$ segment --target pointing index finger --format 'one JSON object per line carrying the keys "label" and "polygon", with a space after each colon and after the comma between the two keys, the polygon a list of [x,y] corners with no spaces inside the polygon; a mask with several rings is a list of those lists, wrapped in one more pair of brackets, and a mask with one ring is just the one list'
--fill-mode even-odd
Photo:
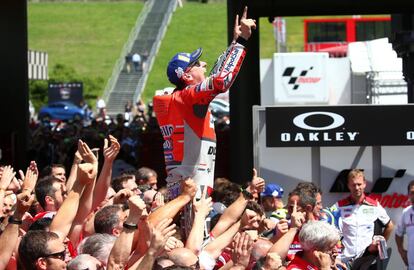
{"label": "pointing index finger", "polygon": [[247,17],[247,12],[248,8],[249,7],[245,6],[242,17],[242,19],[246,19]]}
{"label": "pointing index finger", "polygon": [[294,201],[293,209],[292,213],[296,213],[297,211],[297,200]]}
{"label": "pointing index finger", "polygon": [[235,25],[234,23],[235,27],[237,27],[239,26],[239,16],[237,13],[235,20]]}

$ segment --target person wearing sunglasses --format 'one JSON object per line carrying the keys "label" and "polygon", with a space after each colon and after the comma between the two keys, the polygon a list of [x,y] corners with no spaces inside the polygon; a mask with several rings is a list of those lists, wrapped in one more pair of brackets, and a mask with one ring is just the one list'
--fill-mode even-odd
{"label": "person wearing sunglasses", "polygon": [[35,231],[28,231],[22,240],[19,246],[19,260],[25,270],[47,269],[47,270],[66,269],[66,250],[65,246],[56,233],[47,231],[33,230]]}
{"label": "person wearing sunglasses", "polygon": [[64,241],[68,235],[73,222],[79,209],[79,199],[85,186],[91,184],[95,179],[97,172],[97,165],[88,162],[80,165],[77,174],[77,178],[72,189],[64,201],[53,219],[49,229],[51,231],[44,231],[36,230],[27,232],[23,237],[18,248],[19,262],[25,270],[45,269],[49,270],[62,269],[66,269],[66,248]]}

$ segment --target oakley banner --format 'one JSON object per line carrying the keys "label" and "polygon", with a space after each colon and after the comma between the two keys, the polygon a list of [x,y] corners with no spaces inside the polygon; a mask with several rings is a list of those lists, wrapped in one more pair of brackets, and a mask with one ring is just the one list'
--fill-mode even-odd
{"label": "oakley banner", "polygon": [[411,118],[414,114],[414,105],[383,105],[381,106],[371,105],[359,106],[339,106],[313,107],[266,107],[266,147],[298,147],[321,146],[368,146],[391,145],[414,145],[414,120]]}

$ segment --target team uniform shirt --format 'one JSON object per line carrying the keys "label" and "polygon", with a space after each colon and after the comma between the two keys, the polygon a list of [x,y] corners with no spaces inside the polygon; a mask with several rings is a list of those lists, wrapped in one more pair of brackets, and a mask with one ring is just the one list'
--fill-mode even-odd
{"label": "team uniform shirt", "polygon": [[286,258],[287,261],[293,261],[296,256],[296,254],[302,251],[303,251],[303,249],[299,240],[299,230],[294,237],[294,238],[291,244],[290,244],[288,252]]}
{"label": "team uniform shirt", "polygon": [[390,222],[390,218],[383,207],[382,207],[378,201],[364,195],[364,198],[361,204],[357,204],[352,200],[351,196],[339,201],[330,208],[332,213],[338,221],[338,227],[342,234],[342,245],[344,248],[341,255],[339,257],[345,262],[358,257],[362,255],[367,247],[371,244],[374,233],[375,222],[378,221],[384,226]]}
{"label": "team uniform shirt", "polygon": [[[190,85],[183,89],[175,89],[172,94],[160,95],[155,96],[153,100],[154,108],[164,141],[163,148],[167,174],[167,186],[169,190],[169,198],[176,198],[179,194],[179,182],[188,177],[192,177],[198,186],[206,186],[213,188],[216,145],[216,137],[214,127],[214,123],[209,108],[209,103],[219,94],[228,90],[234,81],[238,73],[246,52],[244,46],[234,41],[219,58],[208,77],[201,83],[194,85]],[[200,193],[202,189],[199,188]]]}
{"label": "team uniform shirt", "polygon": [[35,215],[32,219],[33,223],[34,222],[40,219],[44,218],[48,218],[53,219],[53,218],[56,214],[56,211],[42,211],[44,212],[40,212]]}
{"label": "team uniform shirt", "polygon": [[289,264],[286,269],[289,270],[318,270],[319,268],[302,259],[299,253],[298,255],[294,257],[294,258]]}
{"label": "team uniform shirt", "polygon": [[[303,248],[299,240],[299,231],[298,231],[295,236],[291,244],[290,244],[288,252],[286,257],[286,261],[293,261],[296,256],[298,253],[303,251]],[[319,219],[322,221],[324,221],[333,226],[335,226],[333,219],[334,219],[332,215],[332,219],[327,219],[326,217]],[[340,240],[337,245],[338,254],[341,254],[341,250],[340,252],[342,246]]]}
{"label": "team uniform shirt", "polygon": [[410,270],[414,270],[414,211],[413,206],[409,206],[404,209],[401,217],[398,223],[395,231],[396,235],[402,237],[406,234],[408,239],[407,254],[409,267],[407,268]]}
{"label": "team uniform shirt", "polygon": [[[295,256],[298,252],[302,252],[303,250],[302,246],[299,240],[299,231],[298,231],[295,236],[291,244],[290,244],[286,259],[288,261],[292,261],[295,257]],[[324,221],[333,226],[336,226],[335,218],[331,212],[325,209],[323,209],[323,213],[328,213],[328,211],[330,215],[329,219],[325,214],[319,220]],[[338,254],[341,254],[341,248],[342,246],[340,240],[337,245]]]}

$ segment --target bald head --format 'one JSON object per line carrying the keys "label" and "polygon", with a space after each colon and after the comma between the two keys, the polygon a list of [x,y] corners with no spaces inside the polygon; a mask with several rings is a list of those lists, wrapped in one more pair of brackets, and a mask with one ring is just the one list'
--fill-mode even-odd
{"label": "bald head", "polygon": [[197,263],[198,259],[198,258],[190,249],[186,248],[176,248],[174,249],[168,253],[169,259],[174,262],[175,265],[184,266],[191,266]]}
{"label": "bald head", "polygon": [[67,270],[84,270],[82,269],[95,270],[99,269],[102,267],[102,263],[97,259],[88,254],[80,254],[69,262],[67,266]]}
{"label": "bald head", "polygon": [[269,239],[263,238],[258,238],[256,242],[254,242],[252,251],[251,253],[253,257],[257,260],[261,258],[261,257],[265,257],[268,252],[272,246],[273,245],[271,241]]}

